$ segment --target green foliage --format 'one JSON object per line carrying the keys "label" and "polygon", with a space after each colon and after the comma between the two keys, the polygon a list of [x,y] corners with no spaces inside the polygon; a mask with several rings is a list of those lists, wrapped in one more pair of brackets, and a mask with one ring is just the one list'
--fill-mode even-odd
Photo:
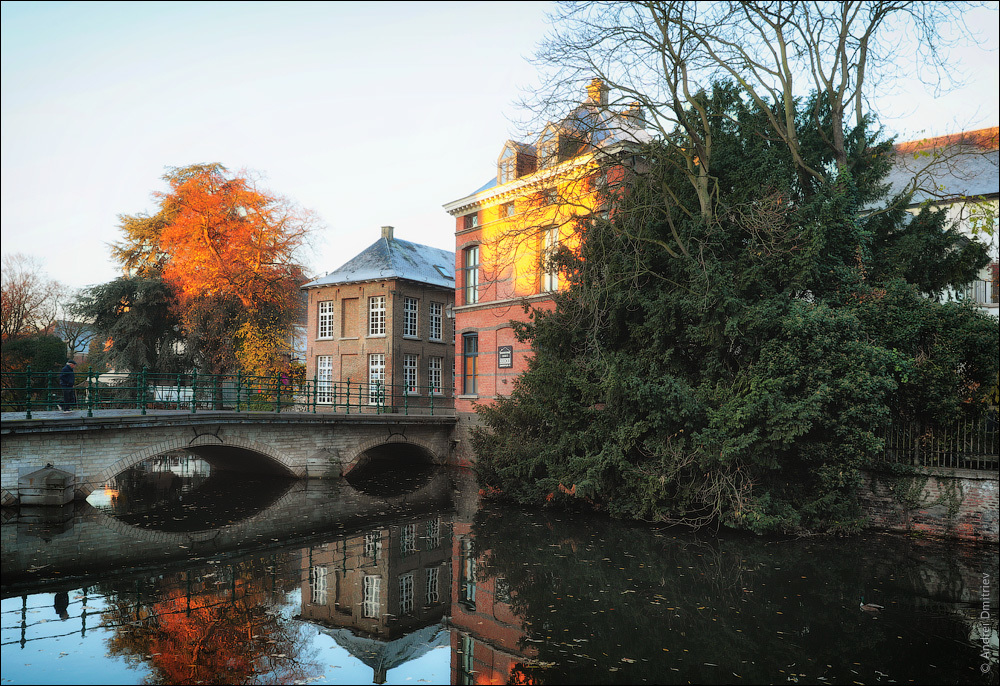
{"label": "green foliage", "polygon": [[176,351],[179,340],[179,323],[172,310],[173,296],[171,290],[159,277],[123,277],[84,290],[73,305],[75,314],[92,322],[96,350],[91,351],[92,364],[96,367],[135,372],[145,367],[150,371],[167,373],[179,371],[186,366],[182,355]]}
{"label": "green foliage", "polygon": [[597,218],[582,225],[581,254],[561,256],[571,287],[557,295],[554,312],[534,312],[530,323],[515,326],[522,340],[531,342],[535,355],[510,396],[479,410],[484,426],[473,434],[479,478],[492,490],[521,503],[578,503],[605,510],[616,516],[700,525],[713,521],[758,532],[816,529],[853,531],[863,523],[855,497],[861,470],[881,453],[879,432],[893,411],[930,421],[978,412],[997,372],[997,323],[971,309],[921,298],[917,290],[963,280],[979,262],[980,245],[953,241],[939,216],[920,215],[911,234],[924,236],[921,259],[892,274],[876,265],[889,264],[900,243],[878,239],[907,233],[901,211],[862,215],[862,208],[885,196],[888,145],[862,129],[846,132],[850,163],[836,172],[829,147],[803,127],[801,148],[812,168],[834,169],[828,182],[800,175],[785,148],[760,135],[760,117],[729,87],[719,86],[703,99],[713,117],[713,169],[718,201],[707,213],[684,177],[683,139],[650,146],[643,157],[649,172],[635,175],[608,222]]}
{"label": "green foliage", "polygon": [[33,373],[59,372],[67,360],[67,348],[65,343],[56,336],[47,334],[35,334],[35,335],[11,337],[3,342],[4,372],[17,372],[26,371],[29,364]]}

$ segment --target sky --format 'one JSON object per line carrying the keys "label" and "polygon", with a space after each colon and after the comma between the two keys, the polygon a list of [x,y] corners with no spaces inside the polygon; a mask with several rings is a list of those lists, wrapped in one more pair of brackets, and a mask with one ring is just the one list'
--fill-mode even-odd
{"label": "sky", "polygon": [[[545,17],[554,5],[546,2],[257,2],[3,2],[0,20],[0,91],[2,167],[0,174],[0,244],[3,254],[22,253],[40,258],[48,276],[73,289],[109,281],[120,275],[107,247],[120,238],[118,215],[156,212],[153,192],[167,190],[162,178],[167,168],[218,161],[234,172],[245,169],[262,175],[264,187],[314,212],[321,227],[306,260],[310,276],[331,272],[376,240],[383,225],[395,226],[395,237],[454,251],[454,222],[441,205],[466,196],[489,180],[504,142],[518,133],[514,123],[525,116],[515,103],[540,82],[536,69],[527,59],[550,29]],[[999,124],[997,2],[968,22],[981,33],[981,43],[955,54],[955,73],[966,79],[965,86],[941,98],[919,83],[902,81],[880,105],[882,123],[904,140]]]}

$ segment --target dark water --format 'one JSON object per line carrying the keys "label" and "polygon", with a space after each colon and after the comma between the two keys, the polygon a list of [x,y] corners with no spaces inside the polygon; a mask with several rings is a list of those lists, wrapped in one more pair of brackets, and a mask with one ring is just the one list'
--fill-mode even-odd
{"label": "dark water", "polygon": [[[60,512],[5,512],[2,533],[2,683],[12,683],[622,683],[970,683],[997,683],[996,598],[996,550],[889,536],[775,540],[632,525],[591,516],[479,505],[476,485],[467,471],[388,467],[341,483],[248,478],[214,473],[193,456],[176,455],[121,476],[106,490]],[[984,656],[981,636],[985,581],[993,646]],[[861,599],[884,607],[875,613],[861,610]]]}

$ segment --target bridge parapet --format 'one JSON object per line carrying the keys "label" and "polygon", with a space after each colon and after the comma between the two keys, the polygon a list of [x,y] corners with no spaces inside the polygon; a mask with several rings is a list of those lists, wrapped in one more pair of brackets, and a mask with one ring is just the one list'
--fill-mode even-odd
{"label": "bridge parapet", "polygon": [[365,450],[390,443],[418,446],[421,457],[436,464],[448,464],[453,449],[452,436],[456,417],[419,415],[350,415],[327,413],[201,412],[197,414],[167,412],[136,415],[53,417],[3,420],[0,424],[2,442],[2,494],[4,506],[15,504],[19,472],[50,464],[62,468],[72,468],[77,475],[76,498],[84,498],[119,473],[144,460],[173,450],[189,449],[202,455],[206,446],[224,447],[256,455],[259,460],[227,461],[224,469],[259,470],[262,466],[301,478],[337,478],[358,463]]}

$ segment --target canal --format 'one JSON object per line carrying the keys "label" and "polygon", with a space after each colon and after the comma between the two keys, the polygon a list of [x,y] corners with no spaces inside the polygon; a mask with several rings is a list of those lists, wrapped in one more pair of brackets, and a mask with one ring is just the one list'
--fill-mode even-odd
{"label": "canal", "polygon": [[347,481],[260,479],[216,473],[196,455],[174,453],[141,464],[82,501],[55,511],[4,511],[2,531],[2,684],[273,683],[399,684],[810,683],[997,683],[996,604],[997,555],[994,549],[885,535],[764,539],[702,529],[699,533],[608,520],[587,514],[529,510],[483,503],[469,471],[378,462]]}

